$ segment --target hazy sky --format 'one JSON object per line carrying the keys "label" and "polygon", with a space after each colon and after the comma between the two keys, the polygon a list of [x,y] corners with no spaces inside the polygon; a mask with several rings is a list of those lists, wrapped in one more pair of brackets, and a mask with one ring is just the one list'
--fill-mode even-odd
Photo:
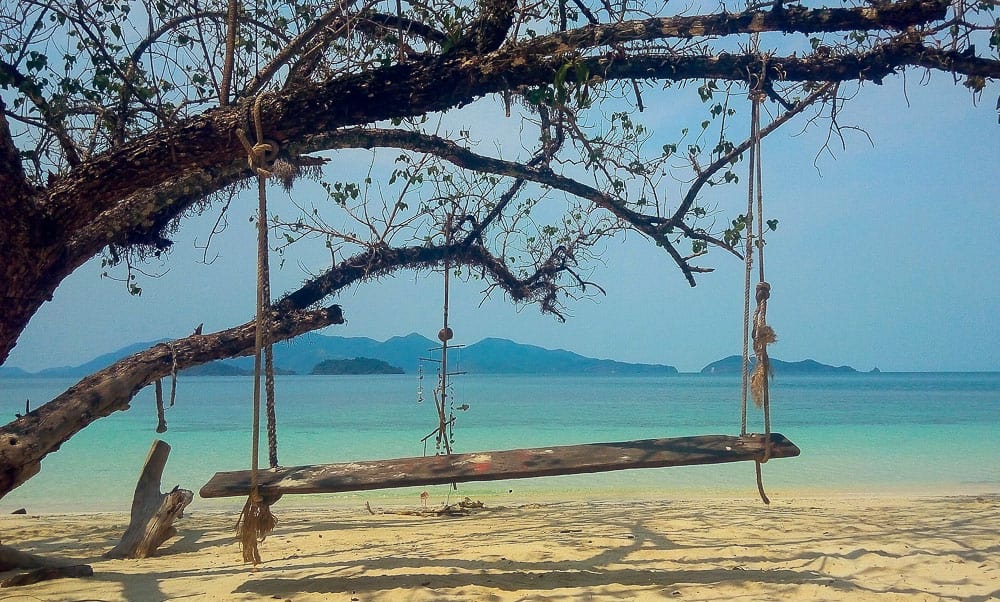
{"label": "hazy sky", "polygon": [[[823,138],[816,133],[798,136],[795,123],[764,141],[766,214],[781,221],[778,231],[768,238],[766,265],[773,292],[767,314],[779,337],[771,356],[786,360],[812,358],[825,363],[888,371],[1000,370],[1000,269],[996,252],[1000,214],[1000,131],[993,93],[974,106],[966,89],[940,73],[928,87],[896,77],[883,86],[867,85],[845,111],[844,121],[864,125],[874,141],[874,147],[860,134],[849,139],[847,148],[812,165]],[[637,234],[610,245],[592,277],[606,288],[608,295],[573,303],[566,324],[540,314],[535,306],[513,307],[499,297],[482,302],[481,282],[454,285],[451,322],[458,342],[471,343],[489,335],[618,360],[672,364],[682,371],[697,371],[711,361],[739,352],[742,315],[742,263],[718,252],[708,260],[718,271],[700,276],[698,287],[690,288],[667,256]],[[246,220],[254,195],[244,194],[227,230],[212,251],[221,255],[212,265],[201,264],[194,241],[204,241],[216,213],[185,222],[167,264],[147,266],[151,272],[167,271],[161,278],[142,278],[143,296],[130,297],[119,282],[101,278],[99,259],[70,275],[29,325],[6,364],[31,370],[77,364],[135,341],[185,336],[204,321],[206,333],[246,321],[253,314],[254,258],[252,226]],[[432,339],[440,326],[441,274],[407,274],[350,290],[340,297],[349,324],[327,329],[324,333],[384,339],[417,331]],[[274,273],[274,295],[295,287],[307,274],[293,261]],[[719,199],[744,201],[737,189]],[[686,124],[672,123],[672,132]]]}

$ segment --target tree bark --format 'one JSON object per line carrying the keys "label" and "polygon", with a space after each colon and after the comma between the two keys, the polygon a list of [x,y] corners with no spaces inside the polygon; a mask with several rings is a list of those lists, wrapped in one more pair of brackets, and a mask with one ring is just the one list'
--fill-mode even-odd
{"label": "tree bark", "polygon": [[193,501],[193,492],[176,487],[168,493],[162,493],[160,489],[162,474],[171,448],[168,444],[160,440],[155,440],[151,447],[137,484],[131,509],[130,524],[118,545],[104,555],[108,558],[144,558],[154,555],[159,547],[167,540],[175,536],[177,531],[173,523],[183,516],[183,510]]}

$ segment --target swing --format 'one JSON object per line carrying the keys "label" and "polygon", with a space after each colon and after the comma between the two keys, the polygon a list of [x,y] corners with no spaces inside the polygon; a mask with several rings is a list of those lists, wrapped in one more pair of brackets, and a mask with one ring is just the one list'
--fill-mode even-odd
{"label": "swing", "polygon": [[[257,485],[262,495],[272,499],[284,494],[334,493],[467,482],[500,480],[615,471],[629,469],[655,468],[761,460],[769,446],[771,459],[798,456],[801,450],[780,434],[772,433],[768,436],[753,434],[738,436],[712,435],[519,449],[277,468],[258,472]],[[199,492],[203,498],[246,496],[251,491],[251,472],[243,471],[217,472]]]}
{"label": "swing", "polygon": [[[747,215],[745,304],[743,347],[742,422],[740,435],[711,435],[505,450],[289,467],[257,468],[255,455],[251,470],[218,472],[200,490],[201,497],[212,498],[249,495],[251,499],[268,504],[287,494],[333,493],[477,481],[487,481],[639,469],[752,461],[756,463],[758,489],[763,500],[769,503],[761,485],[760,465],[773,458],[798,457],[800,449],[783,436],[770,430],[768,383],[769,366],[766,345],[774,340],[772,331],[765,320],[770,287],[764,279],[763,262],[759,262],[760,278],[756,288],[757,308],[751,321],[749,298],[753,247],[762,255],[763,245],[759,112],[762,96],[759,83],[751,91],[752,104],[749,190]],[[765,432],[761,434],[746,433],[747,390],[763,409]],[[749,345],[751,338],[757,361],[751,376],[749,372]],[[440,336],[445,346],[450,336],[447,320]],[[755,185],[757,206],[757,232],[753,233]],[[437,433],[446,439],[446,421]],[[259,295],[259,306],[266,299]]]}

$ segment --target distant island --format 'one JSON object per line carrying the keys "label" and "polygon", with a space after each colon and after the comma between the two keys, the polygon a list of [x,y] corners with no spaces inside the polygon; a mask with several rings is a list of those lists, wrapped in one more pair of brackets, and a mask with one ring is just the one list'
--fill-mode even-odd
{"label": "distant island", "polygon": [[[387,374],[416,373],[423,358],[436,358],[440,343],[415,333],[382,341],[361,337],[344,337],[307,333],[295,339],[274,344],[274,365],[277,374]],[[455,369],[469,374],[580,375],[615,376],[667,376],[679,374],[671,365],[631,363],[587,357],[564,349],[550,349],[499,338],[488,338],[463,347],[455,346],[450,360]],[[11,367],[0,367],[0,378],[80,378],[102,369],[123,358],[167,340],[131,344],[114,352],[102,355],[78,366],[50,368],[34,373]],[[253,373],[253,358],[232,358],[186,369],[182,374],[186,376],[247,376]],[[796,362],[788,362],[772,358],[773,372],[784,375],[811,374],[859,374],[851,366],[831,366],[809,359]],[[708,376],[739,375],[742,363],[741,356],[733,355],[707,365],[699,373]]]}
{"label": "distant island", "polygon": [[351,359],[332,359],[322,361],[313,368],[310,374],[315,375],[365,375],[388,374],[405,374],[403,369],[378,359],[363,357],[358,357]]}
{"label": "distant island", "polygon": [[[808,359],[796,362],[789,362],[770,358],[771,369],[776,374],[788,375],[793,374],[846,374],[859,373],[852,366],[833,366],[820,363],[814,360]],[[701,374],[708,375],[740,375],[742,368],[742,356],[733,355],[707,365],[701,370]],[[750,369],[752,369],[756,362],[755,358],[750,359]]]}

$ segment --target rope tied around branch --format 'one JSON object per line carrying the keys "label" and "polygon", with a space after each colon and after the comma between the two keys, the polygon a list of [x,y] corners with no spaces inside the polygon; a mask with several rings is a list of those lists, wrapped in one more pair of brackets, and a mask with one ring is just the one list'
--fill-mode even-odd
{"label": "rope tied around branch", "polygon": [[261,114],[261,106],[263,94],[256,96],[252,109],[252,119],[256,137],[256,143],[250,142],[245,131],[241,128],[236,129],[236,134],[247,154],[247,162],[250,168],[259,176],[266,179],[273,175],[273,163],[277,156],[280,147],[276,141],[264,138]]}

